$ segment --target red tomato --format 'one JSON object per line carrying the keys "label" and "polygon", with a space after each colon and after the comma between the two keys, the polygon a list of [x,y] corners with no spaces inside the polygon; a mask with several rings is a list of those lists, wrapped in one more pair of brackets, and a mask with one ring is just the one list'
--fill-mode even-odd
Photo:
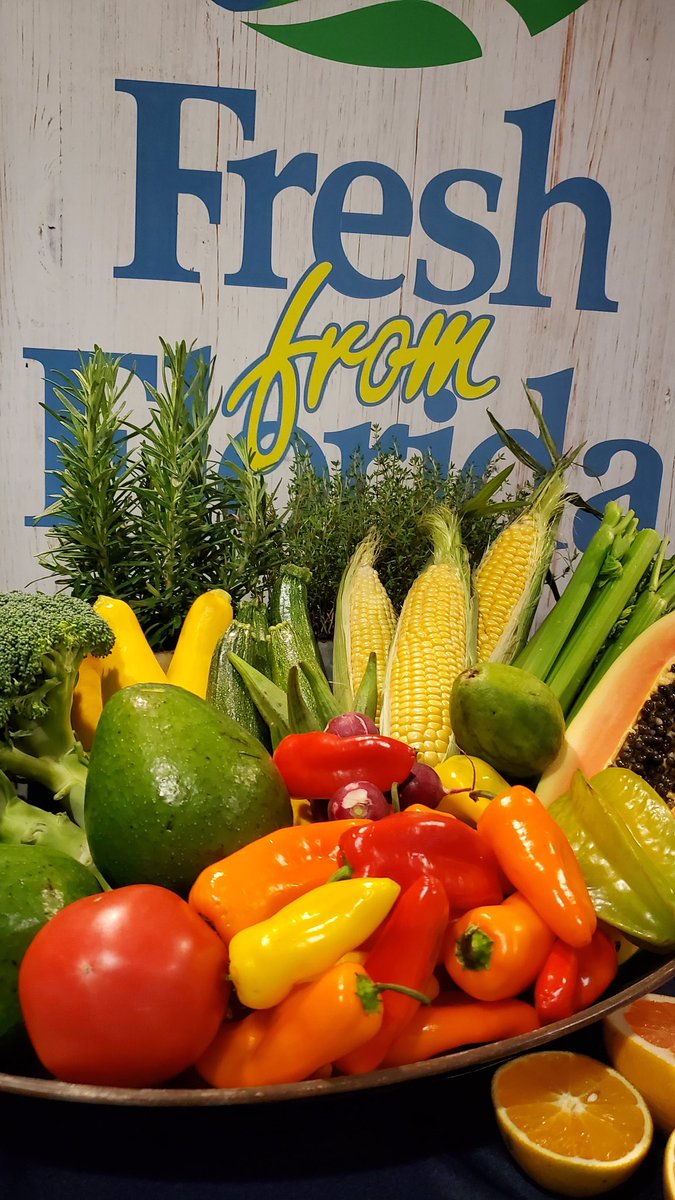
{"label": "red tomato", "polygon": [[193,1063],[213,1039],[225,1014],[232,985],[227,980],[228,958],[224,943],[182,898],[165,888],[153,885],[131,885],[78,900],[59,911],[36,935],[25,954],[19,973],[19,996],[27,1029],[35,1050],[44,1067],[59,1079],[71,1082],[130,1087],[153,1086],[172,1078]]}

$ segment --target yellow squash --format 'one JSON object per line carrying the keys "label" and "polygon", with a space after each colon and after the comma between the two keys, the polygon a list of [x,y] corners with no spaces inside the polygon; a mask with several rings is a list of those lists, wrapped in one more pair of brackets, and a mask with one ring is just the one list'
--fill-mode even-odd
{"label": "yellow squash", "polygon": [[233,610],[230,595],[222,589],[214,589],[204,593],[193,602],[184,620],[175,650],[167,670],[167,681],[173,685],[180,686],[205,700],[211,661],[217,645],[233,620]]}
{"label": "yellow squash", "polygon": [[97,613],[107,621],[115,634],[115,643],[111,654],[101,660],[101,691],[104,704],[116,692],[122,688],[137,683],[166,683],[167,679],[144,635],[142,628],[132,608],[124,601],[107,596],[99,596],[93,607]]}

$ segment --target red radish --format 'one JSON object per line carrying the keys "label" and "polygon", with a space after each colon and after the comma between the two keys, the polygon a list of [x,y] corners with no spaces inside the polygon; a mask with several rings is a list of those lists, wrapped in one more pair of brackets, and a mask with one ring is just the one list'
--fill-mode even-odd
{"label": "red radish", "polygon": [[377,734],[379,733],[378,725],[364,713],[356,712],[341,714],[332,718],[327,727],[327,731],[335,735],[342,737]]}
{"label": "red radish", "polygon": [[422,763],[416,763],[407,779],[398,788],[398,799],[400,808],[404,809],[413,804],[422,804],[430,808],[436,808],[447,791],[436,771],[431,767]]}
{"label": "red radish", "polygon": [[375,785],[367,781],[360,781],[346,784],[335,792],[328,804],[328,819],[347,819],[352,818],[378,820],[392,812],[392,808],[382,791]]}

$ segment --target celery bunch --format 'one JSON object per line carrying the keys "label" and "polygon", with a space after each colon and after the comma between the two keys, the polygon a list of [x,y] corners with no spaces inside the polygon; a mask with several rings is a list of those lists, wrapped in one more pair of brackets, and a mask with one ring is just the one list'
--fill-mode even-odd
{"label": "celery bunch", "polygon": [[616,658],[644,629],[675,607],[675,559],[665,560],[667,542],[653,529],[638,530],[638,522],[632,510],[625,513],[615,501],[606,506],[602,521],[578,564],[568,585],[537,631],[515,660],[515,664],[544,680],[555,693],[568,720],[576,712]]}

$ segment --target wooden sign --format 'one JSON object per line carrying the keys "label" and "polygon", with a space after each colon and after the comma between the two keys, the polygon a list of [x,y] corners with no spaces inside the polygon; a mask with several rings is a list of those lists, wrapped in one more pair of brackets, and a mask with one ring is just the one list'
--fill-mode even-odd
{"label": "wooden sign", "polygon": [[[98,344],[136,368],[130,395],[139,414],[147,402],[141,381],[157,382],[161,338],[191,342],[216,359],[213,385],[223,402],[212,436],[226,460],[230,436],[245,434],[260,466],[282,479],[298,430],[308,439],[317,461],[348,461],[356,447],[372,448],[375,428],[404,455],[429,447],[439,462],[484,466],[499,448],[487,410],[540,454],[522,382],[539,394],[551,430],[560,445],[586,444],[570,482],[598,506],[614,495],[667,534],[674,527],[672,395],[675,238],[673,223],[675,7],[671,0],[271,0],[119,0],[115,3],[25,0],[2,13],[0,240],[0,588],[26,587],[42,576],[35,555],[47,545],[45,522],[36,521],[53,494],[55,420],[42,406],[53,402],[53,384]],[[581,516],[569,531],[579,545],[586,536]]]}

